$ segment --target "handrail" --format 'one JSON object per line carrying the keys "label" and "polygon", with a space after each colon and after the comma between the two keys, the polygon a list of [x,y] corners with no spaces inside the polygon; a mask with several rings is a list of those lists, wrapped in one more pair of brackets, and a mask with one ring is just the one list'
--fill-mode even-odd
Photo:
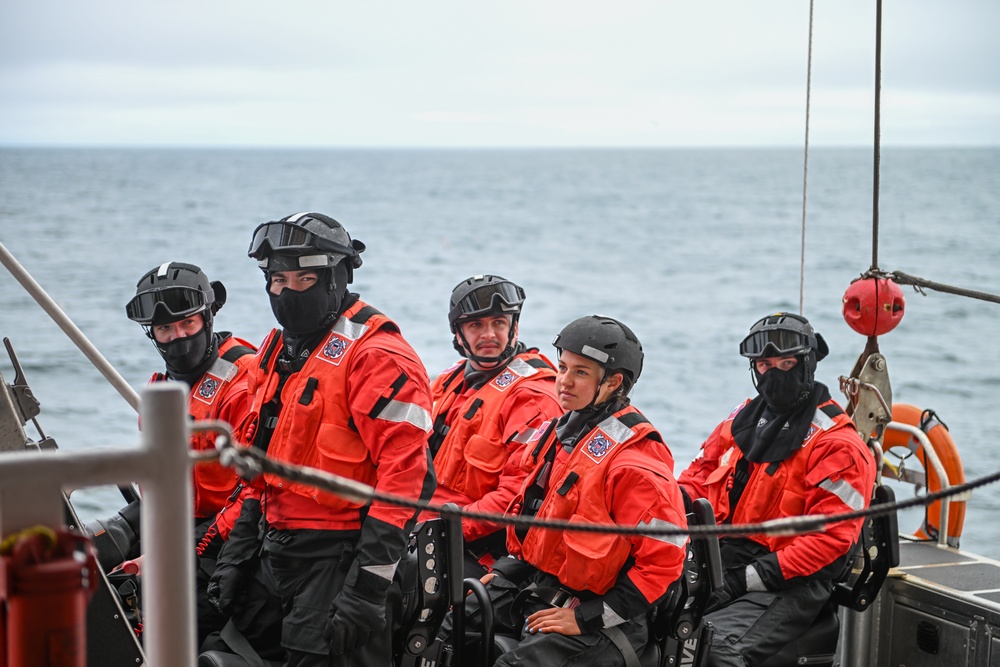
{"label": "handrail", "polygon": [[139,408],[139,397],[135,391],[37,282],[0,241],[0,261],[14,277],[45,311],[127,402],[138,412]]}
{"label": "handrail", "polygon": [[181,383],[156,383],[143,390],[141,445],[137,448],[108,448],[79,451],[52,450],[3,453],[0,460],[0,536],[35,525],[61,526],[63,522],[63,488],[109,484],[138,479],[143,489],[142,517],[145,560],[143,568],[144,625],[144,651],[149,665],[162,666],[193,667],[195,663],[194,592],[194,547],[190,521],[193,511],[193,486],[188,446],[191,431],[187,414],[187,394]]}
{"label": "handrail", "polygon": [[[925,432],[918,427],[903,423],[892,421],[886,426],[909,434],[917,439],[922,446],[926,459],[932,466],[942,484],[942,490],[948,490],[952,485],[947,473],[932,443]],[[938,531],[938,543],[942,546],[947,546],[948,524],[951,498],[947,496],[941,499],[941,508]]]}

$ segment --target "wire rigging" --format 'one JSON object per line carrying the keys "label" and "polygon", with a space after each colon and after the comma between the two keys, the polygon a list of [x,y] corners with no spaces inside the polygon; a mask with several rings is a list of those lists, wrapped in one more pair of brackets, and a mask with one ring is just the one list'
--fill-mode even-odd
{"label": "wire rigging", "polygon": [[881,72],[882,30],[882,0],[877,0],[876,6],[875,65],[874,118],[873,191],[872,230],[872,258],[871,271],[878,271],[879,219],[880,164]]}
{"label": "wire rigging", "polygon": [[804,315],[804,286],[805,264],[806,226],[807,198],[809,147],[811,96],[811,85],[813,37],[814,0],[810,0],[808,42],[807,73],[804,154],[802,207],[800,266],[799,306],[799,314]]}

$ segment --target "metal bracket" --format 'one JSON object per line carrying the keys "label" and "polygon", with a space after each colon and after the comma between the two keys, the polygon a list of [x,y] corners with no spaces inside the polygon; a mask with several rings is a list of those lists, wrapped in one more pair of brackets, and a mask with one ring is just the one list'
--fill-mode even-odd
{"label": "metal bracket", "polygon": [[851,415],[859,433],[866,442],[873,438],[881,443],[885,427],[891,420],[891,410],[892,392],[885,357],[876,351],[868,356],[857,378],[840,377],[841,390],[847,397]]}
{"label": "metal bracket", "polygon": [[8,385],[16,407],[20,414],[21,424],[25,425],[41,413],[40,403],[34,396],[30,387],[27,383],[22,368],[10,342],[9,338],[4,337],[3,341],[13,366],[15,373],[14,381]]}

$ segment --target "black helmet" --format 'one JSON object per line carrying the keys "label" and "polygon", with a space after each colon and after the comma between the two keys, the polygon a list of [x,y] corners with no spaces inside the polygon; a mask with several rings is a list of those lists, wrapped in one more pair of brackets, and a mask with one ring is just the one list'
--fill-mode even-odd
{"label": "black helmet", "polygon": [[280,220],[263,223],[255,229],[247,255],[257,260],[260,267],[264,272],[332,268],[345,259],[350,260],[346,263],[348,283],[353,281],[353,270],[363,265],[360,255],[366,248],[362,242],[352,239],[340,223],[329,216],[312,212],[302,212],[285,217]]}
{"label": "black helmet", "polygon": [[493,275],[477,275],[461,282],[453,289],[450,300],[449,321],[452,332],[457,332],[459,323],[465,320],[497,314],[509,314],[514,316],[515,320],[520,313],[525,297],[524,290],[513,282],[502,277]]}
{"label": "black helmet", "polygon": [[[452,342],[459,353],[478,362],[493,364],[504,362],[512,357],[514,353],[513,343],[516,335],[515,331],[525,296],[524,290],[515,283],[502,277],[493,275],[477,275],[461,282],[453,289],[450,299],[448,316],[451,331],[459,336],[465,345],[460,345],[456,339]],[[511,325],[507,343],[502,353],[496,357],[480,357],[471,353],[459,325],[465,321],[490,315],[511,315]]]}
{"label": "black helmet", "polygon": [[816,362],[827,356],[829,349],[822,337],[816,333],[806,318],[792,313],[778,312],[759,319],[752,327],[749,333],[740,344],[740,355],[752,360],[769,356],[805,356],[811,351],[815,352]]}
{"label": "black helmet", "polygon": [[559,352],[567,350],[593,360],[605,368],[605,378],[609,373],[621,371],[627,380],[623,382],[624,394],[628,393],[641,374],[644,356],[640,341],[627,326],[615,319],[599,315],[592,315],[575,320],[566,326],[553,340],[553,344]]}
{"label": "black helmet", "polygon": [[[127,316],[145,327],[146,333],[165,362],[167,369],[173,377],[190,381],[201,376],[217,356],[217,346],[213,332],[213,316],[226,302],[226,289],[220,281],[211,282],[200,268],[190,264],[172,262],[163,264],[146,273],[137,283],[136,294],[126,306]],[[157,340],[154,331],[155,326],[179,321],[197,314],[202,314],[203,326],[198,333],[163,343]]]}
{"label": "black helmet", "polygon": [[[753,382],[760,395],[774,412],[785,415],[806,405],[815,384],[815,373],[818,361],[826,357],[829,351],[826,343],[803,316],[790,313],[777,312],[760,319],[751,328],[750,332],[740,344],[740,354],[749,359]],[[772,371],[759,372],[755,364],[758,359],[770,357],[794,357],[802,360],[793,369],[777,375]]]}
{"label": "black helmet", "polygon": [[200,268],[190,264],[172,262],[163,264],[146,273],[137,283],[136,294],[125,307],[128,318],[145,326],[174,322],[201,312],[207,325],[211,325],[212,317],[226,302],[226,289],[220,281],[211,282]]}

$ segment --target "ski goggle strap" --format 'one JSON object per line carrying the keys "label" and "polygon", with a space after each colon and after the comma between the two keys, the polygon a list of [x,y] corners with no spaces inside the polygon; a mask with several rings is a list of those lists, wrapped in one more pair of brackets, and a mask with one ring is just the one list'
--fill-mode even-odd
{"label": "ski goggle strap", "polygon": [[516,312],[524,301],[525,295],[523,289],[511,282],[498,282],[480,286],[461,299],[451,310],[450,317],[453,321],[461,317],[474,317],[487,314],[495,310],[504,313]]}
{"label": "ski goggle strap", "polygon": [[356,250],[321,237],[308,230],[293,223],[280,221],[264,223],[258,226],[254,232],[248,252],[249,256],[258,260],[272,253],[302,253],[308,251],[332,252],[348,257],[353,257],[357,254]]}
{"label": "ski goggle strap", "polygon": [[214,292],[210,289],[207,294],[200,289],[182,286],[171,286],[165,288],[150,290],[137,294],[126,306],[126,312],[129,319],[144,325],[151,325],[158,309],[165,310],[174,320],[198,313],[208,308],[214,301]]}
{"label": "ski goggle strap", "polygon": [[798,332],[782,329],[767,330],[752,332],[740,343],[740,354],[750,359],[755,359],[766,357],[792,356],[806,352],[814,347],[814,342],[811,336]]}

